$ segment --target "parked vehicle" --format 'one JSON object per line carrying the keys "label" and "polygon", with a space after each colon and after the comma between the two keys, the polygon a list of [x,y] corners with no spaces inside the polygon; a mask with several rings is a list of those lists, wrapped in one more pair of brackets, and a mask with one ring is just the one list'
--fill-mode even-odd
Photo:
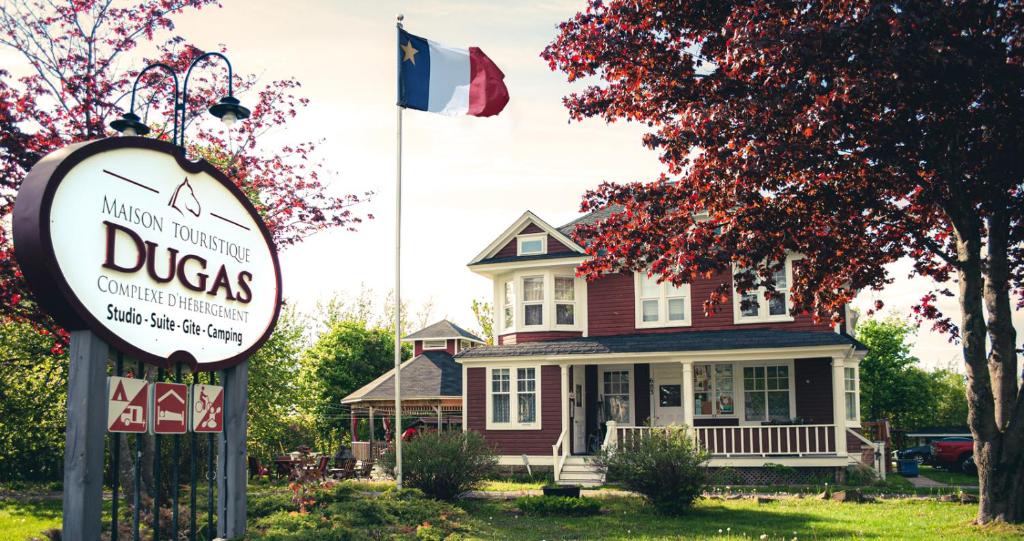
{"label": "parked vehicle", "polygon": [[899,450],[895,453],[898,459],[911,459],[915,460],[920,464],[930,464],[931,458],[931,445],[922,445]]}
{"label": "parked vehicle", "polygon": [[931,445],[931,461],[932,465],[950,470],[971,474],[976,473],[976,466],[973,459],[973,438],[951,437],[935,441]]}

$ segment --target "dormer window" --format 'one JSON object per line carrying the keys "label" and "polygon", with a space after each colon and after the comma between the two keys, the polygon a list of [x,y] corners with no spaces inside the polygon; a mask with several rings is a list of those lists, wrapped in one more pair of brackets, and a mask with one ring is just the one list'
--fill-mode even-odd
{"label": "dormer window", "polygon": [[538,234],[519,235],[517,238],[517,255],[521,256],[542,255],[547,253],[547,233],[542,233]]}
{"label": "dormer window", "polygon": [[447,348],[447,340],[443,339],[437,339],[433,340],[423,340],[423,350],[442,350]]}

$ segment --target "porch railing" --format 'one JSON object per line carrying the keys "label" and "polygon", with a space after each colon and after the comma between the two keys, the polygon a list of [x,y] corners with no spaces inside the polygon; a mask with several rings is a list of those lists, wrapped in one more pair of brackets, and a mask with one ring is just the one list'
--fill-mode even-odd
{"label": "porch railing", "polygon": [[[693,436],[699,445],[712,455],[729,457],[738,456],[795,456],[836,455],[836,448],[834,424],[812,424],[806,425],[717,426],[704,426],[691,429]],[[614,422],[608,422],[604,448],[615,445],[628,446],[631,441],[648,436],[654,431],[661,430],[665,427],[619,425]]]}
{"label": "porch railing", "polygon": [[569,447],[566,441],[567,431],[563,430],[556,442],[552,447],[553,467],[553,474],[555,483],[559,481],[562,468],[569,453]]}
{"label": "porch railing", "polygon": [[353,456],[358,460],[366,462],[376,462],[386,450],[388,446],[388,442],[382,441],[376,441],[372,442],[364,441],[356,441],[351,443]]}

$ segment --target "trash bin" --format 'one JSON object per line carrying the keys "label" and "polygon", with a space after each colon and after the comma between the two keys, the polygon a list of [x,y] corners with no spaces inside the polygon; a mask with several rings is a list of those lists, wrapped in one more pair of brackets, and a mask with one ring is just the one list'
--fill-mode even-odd
{"label": "trash bin", "polygon": [[898,464],[899,474],[905,477],[917,477],[919,474],[919,465],[917,459],[899,459]]}

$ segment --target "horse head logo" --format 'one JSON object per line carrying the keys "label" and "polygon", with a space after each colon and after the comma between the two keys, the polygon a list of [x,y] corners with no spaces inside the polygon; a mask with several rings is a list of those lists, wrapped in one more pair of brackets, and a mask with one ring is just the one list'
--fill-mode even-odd
{"label": "horse head logo", "polygon": [[201,207],[199,202],[187,177],[186,177],[182,183],[177,186],[168,204],[180,213],[184,215],[184,211],[187,211],[197,218],[200,215]]}

